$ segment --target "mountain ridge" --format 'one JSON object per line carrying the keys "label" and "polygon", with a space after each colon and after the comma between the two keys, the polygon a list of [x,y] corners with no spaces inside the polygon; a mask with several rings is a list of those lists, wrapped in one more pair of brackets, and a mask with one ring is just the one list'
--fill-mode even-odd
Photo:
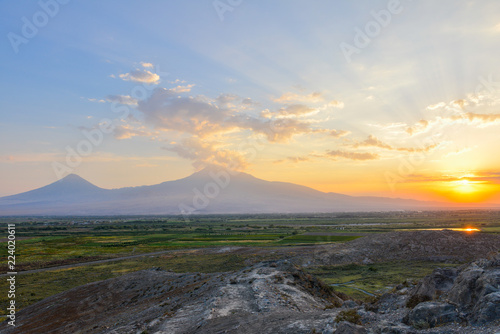
{"label": "mountain ridge", "polygon": [[324,212],[420,210],[451,207],[450,204],[435,202],[367,196],[358,197],[332,192],[327,193],[305,186],[286,182],[262,180],[244,172],[229,171],[223,168],[209,167],[183,178],[151,185],[110,189],[101,188],[75,174],[71,174],[46,186],[26,192],[0,198],[0,215],[113,215],[200,214],[273,213],[301,213]]}

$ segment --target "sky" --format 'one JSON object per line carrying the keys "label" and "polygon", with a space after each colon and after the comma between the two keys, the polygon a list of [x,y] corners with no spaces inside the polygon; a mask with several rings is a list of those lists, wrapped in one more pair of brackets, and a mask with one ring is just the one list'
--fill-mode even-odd
{"label": "sky", "polygon": [[0,197],[42,187],[73,172],[103,188],[147,185],[182,178],[210,164],[240,170],[266,180],[292,182],[327,192],[470,203],[500,203],[500,154],[496,154],[500,135],[500,2],[494,0],[474,1],[452,0],[326,1],[201,0],[193,1],[107,1],[45,0],[0,2],[1,42]]}

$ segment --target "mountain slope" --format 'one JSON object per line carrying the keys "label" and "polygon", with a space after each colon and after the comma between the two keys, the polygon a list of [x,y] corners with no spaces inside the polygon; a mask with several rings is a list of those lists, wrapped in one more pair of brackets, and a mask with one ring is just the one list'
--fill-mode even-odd
{"label": "mountain slope", "polygon": [[36,201],[42,198],[53,197],[58,197],[62,199],[75,196],[91,196],[99,194],[103,194],[106,190],[98,187],[87,181],[79,176],[74,174],[70,174],[64,178],[46,186],[33,190],[15,195],[4,197],[1,199],[8,199],[14,201],[18,200],[21,201],[32,200]]}
{"label": "mountain slope", "polygon": [[333,193],[325,193],[303,186],[290,183],[265,181],[241,172],[229,172],[212,166],[185,178],[150,186],[131,187],[116,189],[102,189],[75,175],[69,175],[62,179],[47,186],[20,194],[0,198],[0,214],[5,215],[121,215],[174,214],[226,213],[292,213],[315,212],[364,211],[381,211],[415,209],[428,209],[442,207],[441,203],[374,197],[355,197]]}

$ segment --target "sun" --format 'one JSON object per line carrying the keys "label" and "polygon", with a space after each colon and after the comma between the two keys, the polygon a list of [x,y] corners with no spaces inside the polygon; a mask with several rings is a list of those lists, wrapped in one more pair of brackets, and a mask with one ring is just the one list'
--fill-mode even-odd
{"label": "sun", "polygon": [[466,179],[459,179],[461,180],[453,181],[455,190],[460,193],[468,194],[476,191],[474,184],[474,183]]}
{"label": "sun", "polygon": [[437,187],[443,195],[453,202],[460,203],[478,203],[485,200],[491,192],[489,185],[485,182],[480,180],[476,180],[474,175],[470,174],[457,176],[443,182]]}

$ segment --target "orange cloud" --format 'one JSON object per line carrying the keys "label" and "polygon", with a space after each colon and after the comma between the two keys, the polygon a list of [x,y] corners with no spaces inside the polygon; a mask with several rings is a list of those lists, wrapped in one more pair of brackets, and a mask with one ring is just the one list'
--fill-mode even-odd
{"label": "orange cloud", "polygon": [[356,148],[363,147],[375,147],[390,150],[409,152],[428,152],[438,146],[438,144],[435,144],[424,147],[418,148],[398,147],[394,147],[380,140],[373,135],[369,135],[367,139],[361,142],[355,144],[352,146]]}
{"label": "orange cloud", "polygon": [[326,154],[327,157],[335,159],[340,158],[359,161],[375,160],[379,159],[380,155],[373,153],[352,152],[341,150],[331,150],[333,151],[328,151]]}
{"label": "orange cloud", "polygon": [[214,142],[206,141],[196,137],[192,137],[181,141],[181,143],[172,143],[169,145],[162,148],[166,150],[177,153],[181,157],[192,161],[194,167],[198,169],[206,165],[217,165],[234,170],[243,170],[248,167],[248,163],[243,155],[238,152],[220,148],[220,144]]}
{"label": "orange cloud", "polygon": [[311,159],[308,157],[286,157],[288,158],[274,161],[274,163],[282,163],[286,161],[293,163],[296,163],[308,161]]}

